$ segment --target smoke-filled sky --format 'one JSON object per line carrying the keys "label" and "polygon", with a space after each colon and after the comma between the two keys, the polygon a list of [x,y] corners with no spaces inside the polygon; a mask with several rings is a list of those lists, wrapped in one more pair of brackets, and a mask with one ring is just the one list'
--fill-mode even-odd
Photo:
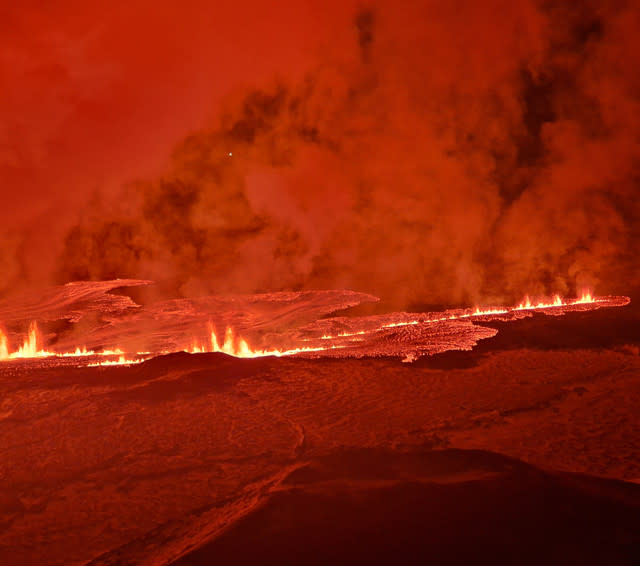
{"label": "smoke-filled sky", "polygon": [[599,293],[626,293],[640,285],[639,244],[640,230],[640,5],[632,0],[557,2],[527,0],[317,1],[234,2],[133,0],[106,3],[26,0],[2,3],[0,16],[0,294],[43,283],[119,277],[152,278],[166,294],[177,295],[320,288],[348,288],[375,294],[399,306],[433,302],[472,303],[556,292],[571,294],[587,286]]}

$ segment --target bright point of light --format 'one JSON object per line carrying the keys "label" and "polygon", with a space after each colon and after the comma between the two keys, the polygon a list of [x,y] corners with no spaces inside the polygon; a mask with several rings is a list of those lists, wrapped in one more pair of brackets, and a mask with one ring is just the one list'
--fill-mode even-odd
{"label": "bright point of light", "polygon": [[228,156],[232,156],[232,152],[230,152],[229,151]]}

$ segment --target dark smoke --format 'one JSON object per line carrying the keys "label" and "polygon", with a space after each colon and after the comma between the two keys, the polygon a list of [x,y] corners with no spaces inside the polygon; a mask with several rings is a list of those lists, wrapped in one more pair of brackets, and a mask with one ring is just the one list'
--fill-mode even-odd
{"label": "dark smoke", "polygon": [[[574,294],[586,285],[601,293],[624,293],[640,282],[637,259],[639,228],[640,55],[640,9],[632,2],[547,3],[531,2],[381,2],[353,8],[349,16],[336,9],[336,23],[351,22],[349,39],[326,40],[301,73],[279,72],[248,87],[239,87],[222,102],[213,105],[214,117],[175,146],[169,166],[158,176],[123,184],[121,191],[100,191],[62,226],[47,248],[57,258],[50,272],[55,281],[132,277],[159,280],[167,291],[179,295],[320,288],[350,288],[374,294],[401,306],[419,302],[470,303],[521,298],[525,294]],[[34,278],[37,254],[18,261],[33,229],[8,232],[0,251],[0,261],[7,275],[4,289]]]}

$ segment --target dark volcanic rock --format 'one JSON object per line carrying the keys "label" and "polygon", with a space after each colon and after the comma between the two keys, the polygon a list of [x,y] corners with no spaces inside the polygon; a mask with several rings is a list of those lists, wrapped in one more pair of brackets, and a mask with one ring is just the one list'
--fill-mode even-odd
{"label": "dark volcanic rock", "polygon": [[640,485],[579,475],[547,473],[516,460],[488,452],[455,450],[403,453],[381,450],[337,450],[291,473],[263,502],[212,541],[173,563],[182,566],[217,564],[463,564],[637,564],[640,557]]}

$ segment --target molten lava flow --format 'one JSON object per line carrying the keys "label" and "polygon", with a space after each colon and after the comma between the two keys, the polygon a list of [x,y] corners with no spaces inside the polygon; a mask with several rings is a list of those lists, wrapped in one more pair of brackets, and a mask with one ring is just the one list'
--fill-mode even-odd
{"label": "molten lava flow", "polygon": [[[368,333],[368,331],[360,330],[362,331],[348,332],[341,332],[335,336],[329,335],[325,335],[321,336],[321,340],[328,340],[336,338],[352,337],[357,336],[364,335]],[[390,327],[395,325],[386,325],[386,327]]]}
{"label": "molten lava flow", "polygon": [[576,304],[591,303],[596,302],[591,293],[592,292],[583,292],[581,298],[570,304]]}
{"label": "molten lava flow", "polygon": [[[585,291],[576,299],[563,299],[558,295],[543,300],[526,296],[520,304],[510,307],[478,307],[427,313],[392,313],[362,317],[320,318],[299,328],[293,322],[285,336],[280,329],[271,332],[278,344],[286,346],[259,348],[252,346],[245,336],[237,334],[231,326],[227,326],[223,336],[217,334],[213,324],[208,324],[205,341],[191,341],[187,351],[194,353],[217,352],[240,358],[277,357],[301,354],[315,354],[325,356],[402,356],[409,359],[454,348],[470,348],[480,339],[490,337],[494,331],[470,322],[507,321],[529,316],[531,312],[538,310],[547,314],[564,314],[571,311],[596,309],[605,306],[622,306],[630,301],[625,297],[594,297],[590,291]],[[185,329],[193,330],[203,324],[200,312],[195,305],[189,304],[190,309],[162,311],[167,325],[154,327],[151,323],[135,326],[134,333],[125,327],[127,318],[122,321],[122,334],[113,331],[113,326],[109,326],[106,334],[94,333],[87,336],[86,344],[91,347],[67,344],[64,350],[50,352],[43,346],[36,322],[32,322],[21,346],[15,351],[11,350],[10,335],[0,331],[0,360],[43,358],[84,358],[80,365],[108,366],[137,364],[152,356],[174,352],[183,339]],[[154,345],[151,352],[126,352],[121,348],[101,349],[101,343],[118,343],[118,336],[136,337],[138,341]],[[217,312],[218,303],[213,303],[211,313]],[[254,328],[266,328],[264,323]],[[245,332],[252,332],[250,325]],[[232,313],[238,313],[235,305]],[[107,358],[100,362],[99,357]]]}
{"label": "molten lava flow", "polygon": [[81,348],[77,347],[74,352],[67,352],[60,354],[56,354],[57,356],[62,357],[83,357],[97,355],[93,350],[87,350],[86,347]]}
{"label": "molten lava flow", "polygon": [[543,302],[543,301],[533,304],[527,295],[521,304],[511,310],[521,310],[542,309],[583,304],[590,304],[598,302],[589,291],[584,291],[579,299],[571,300],[563,300],[559,295],[555,295],[552,302]]}
{"label": "molten lava flow", "polygon": [[317,352],[329,349],[325,347],[301,347],[284,350],[280,349],[261,350],[251,348],[245,339],[241,338],[235,338],[232,328],[228,327],[225,333],[225,338],[222,347],[219,347],[217,337],[214,330],[211,328],[211,341],[212,351],[218,351],[235,357],[244,358],[252,358],[270,356],[274,356],[279,357],[292,355],[305,352]]}
{"label": "molten lava flow", "polygon": [[509,310],[501,308],[485,309],[481,309],[477,306],[474,311],[470,316],[496,315],[502,314],[506,314]]}
{"label": "molten lava flow", "polygon": [[515,306],[514,310],[525,310],[534,308],[532,304],[528,295],[527,295],[522,303],[520,303],[516,308]]}
{"label": "molten lava flow", "polygon": [[127,359],[123,354],[116,360],[108,360],[92,363],[87,364],[87,367],[94,367],[117,366],[128,366],[142,363],[142,362],[146,361],[146,358],[136,359]]}
{"label": "molten lava flow", "polygon": [[210,341],[210,350],[200,345],[194,344],[189,350],[190,353],[218,352],[239,358],[253,358],[271,356],[281,357],[308,352],[318,352],[337,348],[341,346],[317,347],[302,347],[289,349],[285,350],[281,349],[273,349],[267,350],[253,349],[244,338],[240,337],[236,338],[231,327],[227,327],[222,345],[220,347],[216,333],[212,325],[209,325]]}
{"label": "molten lava flow", "polygon": [[8,344],[7,338],[3,331],[0,328],[0,360],[5,360],[9,359],[9,355]]}
{"label": "molten lava flow", "polygon": [[5,361],[19,359],[45,358],[52,357],[64,358],[102,356],[110,357],[117,356],[123,357],[124,352],[120,348],[99,351],[89,350],[85,347],[77,347],[74,351],[61,353],[49,351],[40,348],[41,339],[37,324],[35,321],[30,324],[28,333],[24,340],[23,344],[19,347],[17,351],[10,352],[6,334],[0,329],[0,361]]}
{"label": "molten lava flow", "polygon": [[547,310],[562,307],[570,307],[574,305],[595,304],[600,301],[588,291],[584,291],[579,299],[569,300],[563,300],[559,295],[555,295],[551,301],[540,301],[534,304],[527,294],[521,303],[513,307],[477,307],[460,311],[454,311],[450,314],[433,318],[420,318],[388,323],[370,329],[350,332],[342,332],[335,334],[325,334],[320,337],[321,340],[335,340],[347,337],[352,337],[384,331],[390,329],[419,325],[435,324],[449,321],[464,320],[473,317],[486,317],[507,315],[521,311]]}
{"label": "molten lava flow", "polygon": [[119,355],[117,356],[124,354],[123,350],[119,348],[116,348],[112,350],[104,350],[98,353],[97,354],[97,355],[108,356],[112,356]]}

